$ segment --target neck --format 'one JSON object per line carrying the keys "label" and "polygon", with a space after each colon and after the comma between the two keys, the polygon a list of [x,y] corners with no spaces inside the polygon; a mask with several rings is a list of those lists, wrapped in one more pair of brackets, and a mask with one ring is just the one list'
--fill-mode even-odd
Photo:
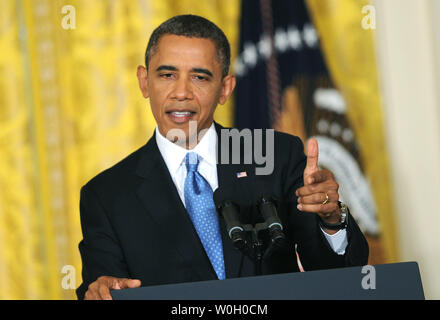
{"label": "neck", "polygon": [[[169,131],[166,135],[159,131],[161,134],[171,142],[185,149],[191,150],[195,148],[205,135],[211,126],[212,122],[207,128],[204,128],[197,131],[190,128],[188,136],[184,131],[176,130],[171,135]],[[196,133],[193,132],[196,131]]]}
{"label": "neck", "polygon": [[194,149],[202,139],[206,133],[206,131],[209,129],[203,129],[198,132],[197,135],[191,136],[189,138],[180,140],[181,139],[175,139],[174,141],[170,140],[172,142],[183,148],[190,150]]}

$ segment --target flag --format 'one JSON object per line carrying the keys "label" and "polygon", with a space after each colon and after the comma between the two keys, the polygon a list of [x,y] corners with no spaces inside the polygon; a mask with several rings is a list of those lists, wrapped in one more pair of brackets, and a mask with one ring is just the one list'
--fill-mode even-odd
{"label": "flag", "polygon": [[237,174],[237,178],[240,178],[247,177],[247,173],[245,172],[238,172]]}

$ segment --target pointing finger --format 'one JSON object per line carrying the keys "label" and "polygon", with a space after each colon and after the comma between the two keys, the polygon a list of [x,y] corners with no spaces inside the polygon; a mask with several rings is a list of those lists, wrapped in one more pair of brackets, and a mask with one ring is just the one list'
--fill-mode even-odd
{"label": "pointing finger", "polygon": [[321,183],[315,184],[306,185],[297,189],[295,193],[297,197],[301,197],[306,196],[317,193],[324,193],[328,192],[333,191],[337,192],[339,187],[338,183],[335,181],[330,180]]}
{"label": "pointing finger", "polygon": [[336,202],[339,200],[339,196],[337,192],[333,191],[328,191],[330,192],[324,192],[312,194],[307,196],[299,197],[298,196],[297,202],[303,204],[319,204],[324,203],[327,199],[327,202]]}

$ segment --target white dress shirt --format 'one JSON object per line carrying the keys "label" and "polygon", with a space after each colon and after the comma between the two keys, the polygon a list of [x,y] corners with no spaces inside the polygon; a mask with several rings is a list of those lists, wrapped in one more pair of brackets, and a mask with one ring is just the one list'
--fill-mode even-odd
{"label": "white dress shirt", "polygon": [[[183,204],[186,208],[184,193],[184,184],[187,173],[185,162],[185,157],[188,152],[194,152],[198,154],[200,159],[198,171],[206,180],[214,191],[218,188],[217,165],[217,134],[213,123],[193,150],[188,150],[164,138],[156,126],[156,143],[169,171]],[[341,230],[331,236],[321,229],[324,235],[332,248],[337,254],[342,255],[345,253],[345,249],[348,243],[345,229]]]}

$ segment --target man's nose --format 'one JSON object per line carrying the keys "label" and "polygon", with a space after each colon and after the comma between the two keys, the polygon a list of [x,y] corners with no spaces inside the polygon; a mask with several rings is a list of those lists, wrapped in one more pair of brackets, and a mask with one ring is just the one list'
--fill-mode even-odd
{"label": "man's nose", "polygon": [[173,93],[173,97],[177,100],[183,100],[192,99],[193,95],[190,81],[184,77],[180,77],[175,83],[175,85]]}

